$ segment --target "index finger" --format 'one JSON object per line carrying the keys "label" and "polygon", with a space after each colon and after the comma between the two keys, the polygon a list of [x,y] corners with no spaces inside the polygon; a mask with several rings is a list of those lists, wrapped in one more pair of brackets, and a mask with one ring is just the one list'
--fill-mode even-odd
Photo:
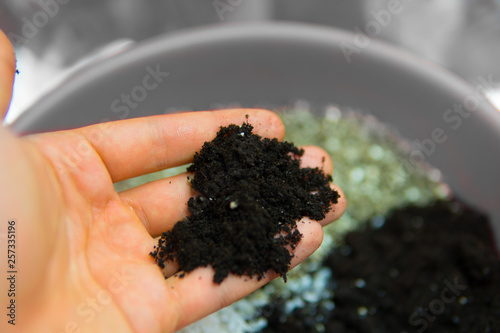
{"label": "index finger", "polygon": [[213,139],[221,126],[226,126],[230,124],[241,124],[247,121],[254,126],[254,132],[264,137],[283,139],[284,135],[284,126],[277,114],[271,111],[258,109],[229,109],[227,110],[188,112],[148,117],[118,121],[89,126],[75,130],[84,136],[92,145],[103,161],[114,183],[115,182],[164,169],[189,163],[205,142]]}

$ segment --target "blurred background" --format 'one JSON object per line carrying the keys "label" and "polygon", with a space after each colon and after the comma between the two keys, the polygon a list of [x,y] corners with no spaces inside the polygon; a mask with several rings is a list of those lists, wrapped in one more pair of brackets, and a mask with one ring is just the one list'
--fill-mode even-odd
{"label": "blurred background", "polygon": [[[0,0],[0,28],[9,36],[16,49],[19,73],[16,79],[14,97],[6,121],[11,122],[41,95],[49,91],[74,69],[94,60],[111,55],[132,45],[136,42],[164,33],[173,33],[183,29],[221,24],[234,24],[240,21],[294,21],[336,27],[355,32],[366,32],[370,22],[377,21],[381,27],[372,37],[398,45],[430,62],[446,68],[473,84],[481,78],[494,82],[497,89],[489,93],[490,100],[499,108],[500,104],[500,0],[331,0],[152,0]],[[389,8],[397,8],[397,14],[386,16]]]}

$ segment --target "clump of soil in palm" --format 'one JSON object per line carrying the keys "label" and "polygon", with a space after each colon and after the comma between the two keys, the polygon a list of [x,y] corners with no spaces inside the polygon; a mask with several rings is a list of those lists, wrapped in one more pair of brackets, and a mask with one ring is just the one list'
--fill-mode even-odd
{"label": "clump of soil in palm", "polygon": [[195,175],[190,181],[191,186],[200,194],[189,199],[188,206],[190,215],[175,225],[172,230],[162,234],[152,254],[160,267],[164,267],[166,261],[177,261],[180,271],[189,272],[198,267],[211,265],[215,270],[214,282],[220,283],[231,273],[238,275],[256,276],[260,280],[268,270],[273,270],[285,279],[292,257],[289,248],[294,249],[303,237],[296,227],[296,221],[307,215],[314,220],[322,220],[340,195],[330,188],[331,176],[326,175],[319,168],[300,168],[300,161],[303,151],[290,143],[261,137],[252,133],[253,127],[246,122],[240,126],[234,125],[222,127],[213,141],[205,143],[201,151],[194,156],[194,163],[187,169]]}

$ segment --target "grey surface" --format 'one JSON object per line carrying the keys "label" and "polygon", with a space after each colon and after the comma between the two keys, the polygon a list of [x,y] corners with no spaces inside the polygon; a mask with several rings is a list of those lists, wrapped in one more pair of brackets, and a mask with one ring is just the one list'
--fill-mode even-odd
{"label": "grey surface", "polygon": [[[353,35],[338,30],[307,25],[261,23],[257,24],[236,24],[199,29],[162,36],[139,44],[132,49],[80,71],[39,102],[12,125],[14,130],[22,133],[71,128],[103,121],[165,113],[172,109],[201,110],[235,102],[248,107],[260,106],[271,107],[283,105],[297,99],[309,100],[318,108],[327,104],[336,104],[371,113],[381,120],[396,127],[402,135],[411,140],[429,139],[434,128],[442,128],[448,138],[445,143],[437,144],[435,151],[425,160],[441,170],[452,189],[458,196],[488,212],[494,220],[497,240],[500,239],[500,113],[482,99],[479,109],[463,120],[460,128],[454,129],[442,118],[446,110],[474,95],[473,88],[454,75],[384,43],[374,41],[348,64],[340,48],[341,42],[353,44]],[[145,68],[158,66],[170,75],[128,114],[112,111],[111,102],[141,84],[147,72]]]}
{"label": "grey surface", "polygon": [[[25,45],[39,57],[42,62],[56,63],[64,67],[68,67],[117,39],[128,39],[139,41],[166,32],[181,30],[186,28],[232,21],[265,20],[304,22],[346,29],[353,31],[358,28],[364,31],[367,23],[376,19],[374,14],[387,9],[392,0],[358,0],[352,1],[296,0],[163,0],[147,1],[125,0],[86,0],[74,1],[59,6],[55,13],[51,13],[50,18]],[[471,0],[467,1],[445,0],[432,0],[420,1],[402,0],[401,4],[402,10],[395,13],[376,37],[396,44],[435,63],[450,69],[472,82],[477,76],[491,74],[500,75],[498,60],[500,53],[500,0]],[[0,28],[7,33],[23,34],[25,20],[32,21],[35,14],[44,13],[43,4],[49,1],[17,0],[0,0]],[[220,9],[221,4],[227,4],[226,10]]]}

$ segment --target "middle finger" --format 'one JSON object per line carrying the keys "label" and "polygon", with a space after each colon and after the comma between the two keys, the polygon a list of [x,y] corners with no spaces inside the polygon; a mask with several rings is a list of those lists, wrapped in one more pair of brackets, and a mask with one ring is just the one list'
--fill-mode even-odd
{"label": "middle finger", "polygon": [[[194,196],[198,193],[193,190],[187,181],[188,173],[183,173],[175,176],[155,181],[124,191],[119,194],[122,200],[132,208],[143,223],[150,234],[154,237],[158,236],[169,230],[179,221],[186,217],[189,213],[187,205],[189,198]],[[317,167],[323,170],[327,174],[333,173],[333,165],[330,158],[327,153],[319,147],[311,146],[304,147],[304,154],[301,159],[301,167]],[[328,214],[335,219],[340,211],[337,209],[334,215]],[[338,200],[342,208],[341,201],[343,197]]]}

